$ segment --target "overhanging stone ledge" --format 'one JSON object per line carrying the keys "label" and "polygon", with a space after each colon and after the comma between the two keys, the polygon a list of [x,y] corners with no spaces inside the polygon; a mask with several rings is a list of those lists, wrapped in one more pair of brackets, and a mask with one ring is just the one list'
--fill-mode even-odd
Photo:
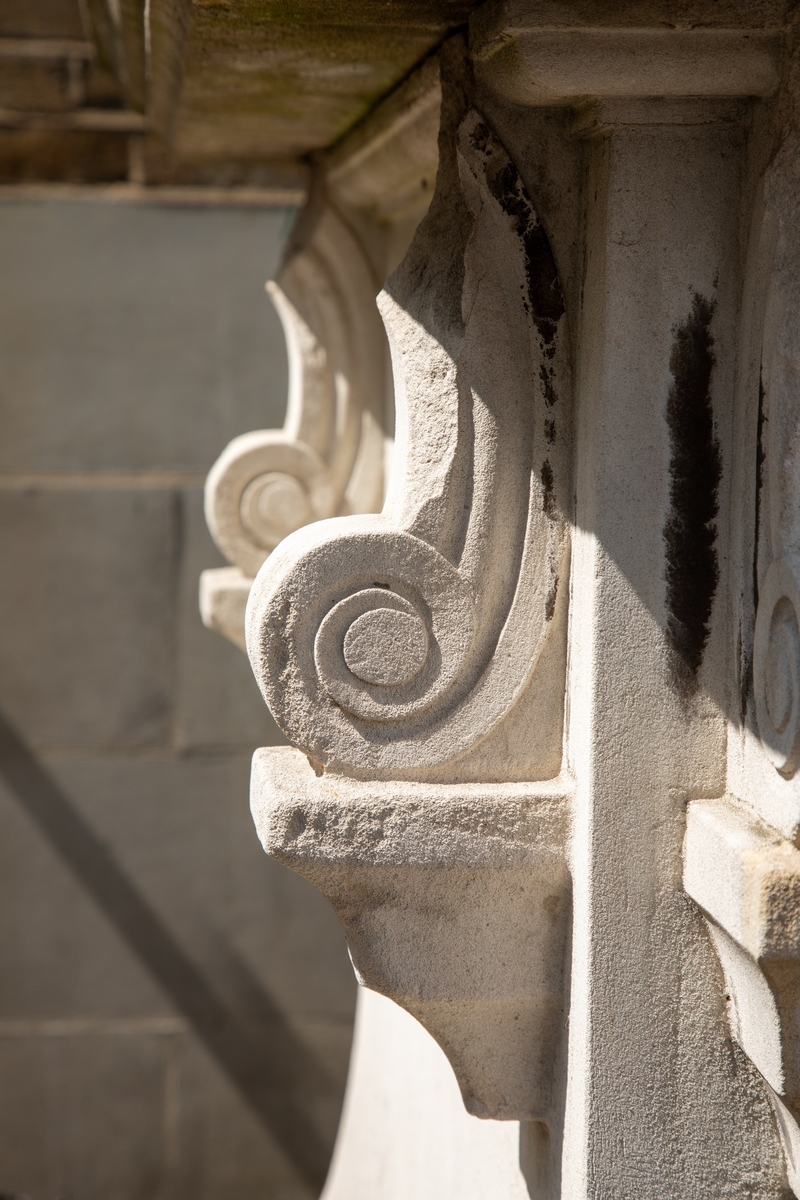
{"label": "overhanging stone ledge", "polygon": [[565,1023],[564,982],[571,891],[566,852],[571,781],[563,778],[536,784],[438,784],[386,781],[361,782],[327,773],[317,776],[301,751],[267,747],[254,754],[250,806],[263,848],[272,857],[306,877],[325,894],[344,924],[354,968],[362,984],[391,998],[418,1019],[441,1045],[453,1066],[467,1109],[477,1116],[506,1120],[551,1119],[554,1106],[553,1072]]}

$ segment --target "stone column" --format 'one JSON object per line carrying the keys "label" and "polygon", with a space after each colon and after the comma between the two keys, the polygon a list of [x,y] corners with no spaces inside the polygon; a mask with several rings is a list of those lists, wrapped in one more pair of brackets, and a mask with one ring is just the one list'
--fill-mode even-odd
{"label": "stone column", "polygon": [[[266,850],[320,886],[342,918],[360,982],[403,1007],[433,1036],[451,1063],[466,1109],[491,1132],[470,1136],[446,1099],[419,1133],[413,1166],[395,1154],[405,1132],[388,1117],[371,1139],[380,1094],[441,1094],[440,1058],[418,1046],[419,1077],[386,1051],[383,1079],[361,1058],[328,1196],[601,1198],[778,1197],[798,1188],[796,1127],[797,795],[799,647],[795,553],[795,163],[785,33],[760,10],[721,18],[709,4],[691,26],[582,17],[558,4],[548,18],[522,4],[481,8],[469,34],[443,47],[439,174],[431,209],[379,300],[392,347],[398,414],[397,465],[383,514],[311,525],[286,539],[259,572],[248,603],[248,652],[268,704],[296,749],[260,750],[253,763],[252,810]],[[393,1023],[378,1001],[359,1036],[363,1047]],[[415,1038],[397,1018],[392,1035],[411,1048]]]}
{"label": "stone column", "polygon": [[[677,99],[602,102],[580,116],[577,132],[587,138],[587,253],[581,323],[576,451],[578,477],[573,569],[569,753],[576,781],[573,854],[574,914],[564,1196],[700,1196],[704,1179],[714,1194],[736,1195],[750,1172],[769,1165],[769,1119],[751,1071],[723,1047],[711,952],[698,919],[681,890],[681,847],[687,798],[720,794],[725,788],[726,715],[730,698],[726,551],[737,311],[741,282],[738,252],[739,193],[745,131],[736,101]],[[773,1194],[760,1169],[758,1196]]]}

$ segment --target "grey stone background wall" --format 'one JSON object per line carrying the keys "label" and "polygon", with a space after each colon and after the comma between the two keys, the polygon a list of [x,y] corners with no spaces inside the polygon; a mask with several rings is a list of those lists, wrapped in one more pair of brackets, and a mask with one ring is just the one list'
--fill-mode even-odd
{"label": "grey stone background wall", "polygon": [[18,732],[58,785],[48,790],[32,760],[23,761],[24,787],[0,786],[0,1193],[52,1200],[279,1200],[312,1195],[333,1141],[347,1066],[355,986],[338,923],[318,892],[262,855],[248,813],[249,758],[254,747],[282,740],[263,706],[244,655],[200,624],[197,607],[198,572],[222,562],[204,528],[201,484],[210,465],[232,435],[282,422],[287,388],[283,334],[262,286],[276,264],[291,214],[279,211],[50,201],[0,203],[0,747]]}

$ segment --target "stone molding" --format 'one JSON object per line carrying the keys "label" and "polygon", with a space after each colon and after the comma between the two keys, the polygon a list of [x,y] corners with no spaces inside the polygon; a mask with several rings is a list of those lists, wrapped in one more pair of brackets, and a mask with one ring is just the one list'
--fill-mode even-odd
{"label": "stone molding", "polygon": [[540,107],[578,104],[586,99],[768,96],[775,91],[780,80],[783,39],[778,30],[735,28],[689,28],[583,27],[579,25],[540,25],[527,18],[508,21],[503,6],[488,6],[473,20],[473,55],[479,77],[489,80],[498,92],[515,103]]}
{"label": "stone molding", "polygon": [[323,892],[342,920],[359,983],[392,999],[419,1020],[444,1050],[454,1070],[468,1111],[481,1117],[505,1120],[552,1119],[556,1103],[554,1072],[564,1021],[564,981],[570,905],[570,885],[565,853],[571,783],[562,779],[539,785],[440,785],[379,781],[368,786],[328,772],[318,778],[303,755],[289,748],[264,748],[253,759],[250,808],[266,853],[305,877]]}

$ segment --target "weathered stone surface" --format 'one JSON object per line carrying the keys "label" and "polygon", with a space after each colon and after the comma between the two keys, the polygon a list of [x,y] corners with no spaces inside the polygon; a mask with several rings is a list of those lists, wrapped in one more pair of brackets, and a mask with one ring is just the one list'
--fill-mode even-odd
{"label": "weathered stone surface", "polygon": [[5,1082],[0,1099],[0,1116],[3,1132],[0,1142],[0,1170],[5,1191],[10,1195],[47,1196],[62,1194],[66,1188],[92,1200],[103,1200],[118,1189],[122,1180],[130,1200],[146,1200],[169,1176],[167,1134],[164,1109],[169,1038],[129,1031],[103,1034],[99,1029],[88,1033],[6,1036],[0,1025],[0,1069]]}
{"label": "weathered stone surface", "polygon": [[193,209],[44,201],[32,204],[1,204],[0,245],[6,283],[0,303],[0,349],[5,365],[0,387],[5,423],[0,468],[12,472],[170,470],[196,472],[201,479],[225,442],[243,429],[281,423],[286,398],[285,352],[279,322],[262,288],[278,259],[286,213],[245,209]]}
{"label": "weathered stone surface", "polygon": [[93,492],[36,488],[0,491],[0,555],[8,566],[0,578],[0,621],[16,635],[5,639],[0,650],[0,703],[36,745],[163,746],[170,740],[174,684],[174,626],[177,595],[178,511],[174,494],[163,491]]}
{"label": "weathered stone surface", "polygon": [[[262,702],[249,664],[243,654],[204,627],[214,623],[202,617],[197,605],[197,578],[216,580],[227,568],[208,565],[220,561],[220,556],[206,528],[201,489],[195,488],[182,492],[183,545],[181,554],[175,721],[174,740],[183,751],[195,752],[226,748],[249,752],[255,744],[281,744],[284,739]],[[251,581],[245,579],[243,588],[236,579],[239,590],[239,627],[243,633],[243,618]],[[235,611],[223,623],[225,631],[237,628]],[[224,590],[225,601],[237,594],[235,585]]]}
{"label": "weathered stone surface", "polygon": [[[307,1198],[324,1177],[343,1089],[355,987],[341,934],[327,903],[302,880],[263,858],[247,810],[248,757],[254,745],[280,736],[263,706],[245,656],[203,628],[195,604],[199,569],[220,561],[202,520],[202,473],[217,450],[203,429],[225,438],[248,422],[269,420],[270,371],[280,406],[285,402],[285,355],[271,362],[262,277],[277,254],[282,215],[226,210],[138,210],[132,205],[58,204],[52,199],[7,224],[3,311],[17,322],[3,344],[4,380],[37,388],[1,397],[8,417],[0,483],[2,518],[0,765],[0,1058],[7,1083],[0,1141],[0,1190],[28,1196],[176,1196],[261,1195],[279,1184],[284,1200]],[[9,732],[6,720],[21,725],[57,782],[55,788]],[[171,313],[184,302],[192,312],[171,337]],[[236,354],[252,364],[236,387]],[[159,371],[172,387],[147,392]],[[218,371],[212,360],[226,347],[228,366]],[[292,944],[304,951],[295,971]]]}
{"label": "weathered stone surface", "polygon": [[187,158],[236,154],[244,157],[265,156],[288,160],[332,144],[437,45],[448,32],[462,23],[474,6],[471,0],[427,0],[423,3],[393,3],[389,11],[383,4],[340,2],[287,4],[280,0],[253,0],[232,10],[211,5],[198,8],[188,49],[185,86],[178,121],[178,151]]}
{"label": "weathered stone surface", "polygon": [[328,772],[320,782],[297,751],[259,750],[253,761],[250,805],[266,853],[310,879],[329,899],[345,926],[353,965],[361,983],[394,999],[415,1016],[447,1051],[470,1113],[504,1119],[548,1119],[554,1106],[553,1068],[563,1021],[563,981],[570,900],[564,851],[568,780],[549,788],[505,790],[501,798],[487,786],[373,783],[369,788]]}

